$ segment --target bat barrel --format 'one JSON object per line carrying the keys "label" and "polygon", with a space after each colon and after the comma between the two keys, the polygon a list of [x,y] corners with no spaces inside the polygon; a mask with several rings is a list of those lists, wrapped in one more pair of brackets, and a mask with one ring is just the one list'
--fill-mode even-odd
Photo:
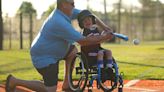
{"label": "bat barrel", "polygon": [[116,33],[112,33],[113,35],[126,41],[130,40],[129,39],[128,36],[122,34]]}

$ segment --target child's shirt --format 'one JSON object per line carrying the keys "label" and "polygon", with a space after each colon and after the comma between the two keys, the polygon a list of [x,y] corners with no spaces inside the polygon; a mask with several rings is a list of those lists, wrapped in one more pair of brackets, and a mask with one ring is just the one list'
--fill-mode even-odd
{"label": "child's shirt", "polygon": [[[101,45],[99,44],[95,44],[93,45],[81,46],[81,49],[84,54],[86,54],[90,52],[96,52],[101,49]],[[91,34],[96,35],[100,35],[100,33],[97,28],[93,30],[88,29],[84,29],[83,34],[83,36],[87,36]]]}

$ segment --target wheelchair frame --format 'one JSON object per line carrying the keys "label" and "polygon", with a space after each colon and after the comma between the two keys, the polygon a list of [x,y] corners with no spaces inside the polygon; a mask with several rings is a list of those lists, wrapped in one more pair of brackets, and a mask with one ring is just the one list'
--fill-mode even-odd
{"label": "wheelchair frame", "polygon": [[[88,63],[89,62],[85,56],[82,52],[78,52],[76,55],[76,56],[71,63],[71,68],[69,70],[69,74],[68,79],[70,88],[74,91],[77,92],[83,92],[87,86],[89,92],[92,91],[93,85],[94,80],[96,80],[97,84],[97,88],[100,89],[101,89],[105,92],[110,92],[114,90],[116,88],[118,88],[118,92],[122,92],[123,90],[123,82],[122,73],[119,74],[118,67],[113,57],[114,62],[112,70],[113,68],[114,72],[114,80],[110,79],[105,79],[105,82],[103,80],[102,82],[102,79],[101,68],[99,68],[95,66],[89,66]],[[106,81],[109,81],[110,83],[110,85],[106,85],[105,83]],[[76,78],[73,78],[74,77]],[[77,78],[78,77],[80,78]]]}

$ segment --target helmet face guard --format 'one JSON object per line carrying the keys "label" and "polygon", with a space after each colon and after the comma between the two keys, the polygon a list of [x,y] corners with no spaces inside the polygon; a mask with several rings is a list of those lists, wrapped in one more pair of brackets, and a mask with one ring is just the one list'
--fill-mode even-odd
{"label": "helmet face guard", "polygon": [[87,10],[85,10],[81,11],[78,15],[78,19],[77,17],[80,28],[84,28],[83,24],[83,20],[87,17],[90,16],[92,19],[93,24],[97,23],[95,21],[95,17],[91,12]]}

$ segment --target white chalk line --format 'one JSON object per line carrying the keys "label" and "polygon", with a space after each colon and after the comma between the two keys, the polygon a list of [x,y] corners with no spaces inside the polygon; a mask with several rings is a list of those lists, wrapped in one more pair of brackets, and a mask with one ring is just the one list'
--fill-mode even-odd
{"label": "white chalk line", "polygon": [[129,87],[134,85],[141,80],[137,79],[134,79],[136,80],[132,80],[128,82],[125,84],[124,83],[124,87]]}

